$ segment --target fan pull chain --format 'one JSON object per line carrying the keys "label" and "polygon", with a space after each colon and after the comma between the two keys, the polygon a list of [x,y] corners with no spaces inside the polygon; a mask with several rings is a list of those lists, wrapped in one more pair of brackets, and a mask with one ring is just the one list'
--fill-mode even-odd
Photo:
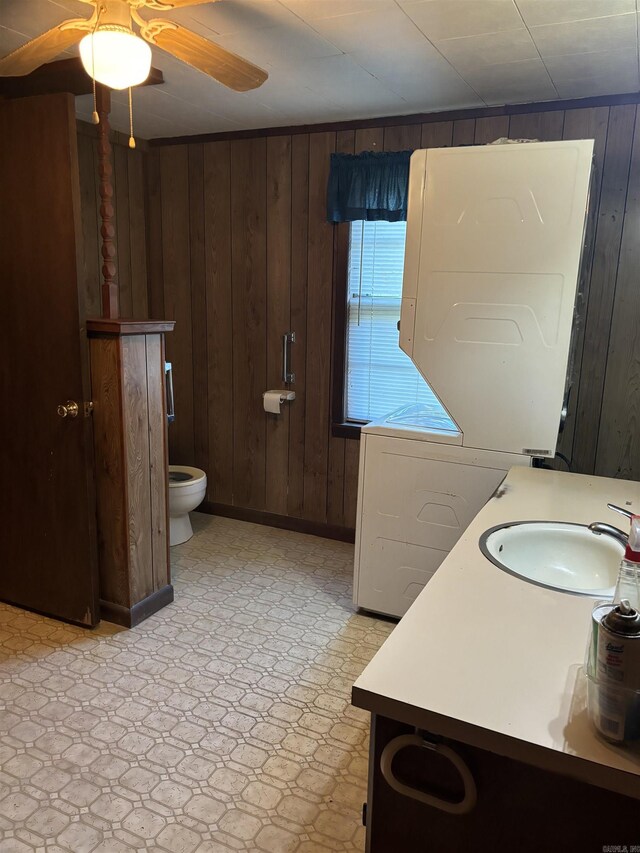
{"label": "fan pull chain", "polygon": [[93,124],[99,124],[99,115],[97,111],[96,90],[96,82],[94,77],[92,81],[93,83],[93,107],[92,120]]}
{"label": "fan pull chain", "polygon": [[98,17],[91,36],[92,40],[91,44],[92,52],[92,80],[93,102],[93,107],[92,120],[93,124],[99,124],[99,115],[97,111],[96,85],[95,74],[95,59],[94,38],[98,22],[99,15]]}
{"label": "fan pull chain", "polygon": [[130,86],[128,90],[129,96],[129,116],[130,132],[129,143],[128,141],[129,148],[135,148],[136,144],[133,132],[133,124],[132,101],[132,90]]}

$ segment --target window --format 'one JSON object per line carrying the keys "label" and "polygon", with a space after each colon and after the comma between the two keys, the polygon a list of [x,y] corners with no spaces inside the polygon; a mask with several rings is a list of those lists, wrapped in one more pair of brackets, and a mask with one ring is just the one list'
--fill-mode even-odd
{"label": "window", "polygon": [[441,411],[441,405],[412,362],[399,347],[397,324],[400,318],[406,222],[368,221],[353,221],[350,226],[347,280],[346,336],[344,386],[344,421],[364,422],[381,417],[404,405],[419,403]]}

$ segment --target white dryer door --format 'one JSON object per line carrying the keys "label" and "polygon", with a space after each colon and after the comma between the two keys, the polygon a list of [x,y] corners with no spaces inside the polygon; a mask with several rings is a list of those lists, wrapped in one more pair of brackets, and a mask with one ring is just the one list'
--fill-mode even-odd
{"label": "white dryer door", "polygon": [[594,141],[584,140],[441,149],[415,152],[411,159],[410,190],[400,343],[457,423],[464,436],[464,446],[549,457],[554,454],[563,399],[587,204]]}

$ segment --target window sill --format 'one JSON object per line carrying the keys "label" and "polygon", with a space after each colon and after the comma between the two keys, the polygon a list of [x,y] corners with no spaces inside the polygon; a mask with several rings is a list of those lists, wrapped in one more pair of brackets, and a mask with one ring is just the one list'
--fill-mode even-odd
{"label": "window sill", "polygon": [[333,437],[343,438],[355,440],[359,440],[360,438],[361,427],[367,424],[363,423],[342,422],[332,423],[331,432]]}

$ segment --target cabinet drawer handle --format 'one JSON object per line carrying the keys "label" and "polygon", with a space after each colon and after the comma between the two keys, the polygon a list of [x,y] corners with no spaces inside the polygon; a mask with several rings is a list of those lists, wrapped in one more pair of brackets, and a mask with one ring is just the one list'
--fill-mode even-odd
{"label": "cabinet drawer handle", "polygon": [[[444,744],[432,743],[424,738],[417,734],[409,734],[395,737],[383,749],[380,760],[380,767],[383,777],[389,786],[398,793],[448,813],[459,815],[468,813],[475,807],[477,800],[477,789],[472,774],[464,760],[452,749]],[[410,746],[431,750],[438,753],[449,760],[457,770],[463,783],[464,789],[464,797],[459,801],[449,801],[403,783],[397,779],[392,770],[392,763],[394,758],[399,751]]]}

